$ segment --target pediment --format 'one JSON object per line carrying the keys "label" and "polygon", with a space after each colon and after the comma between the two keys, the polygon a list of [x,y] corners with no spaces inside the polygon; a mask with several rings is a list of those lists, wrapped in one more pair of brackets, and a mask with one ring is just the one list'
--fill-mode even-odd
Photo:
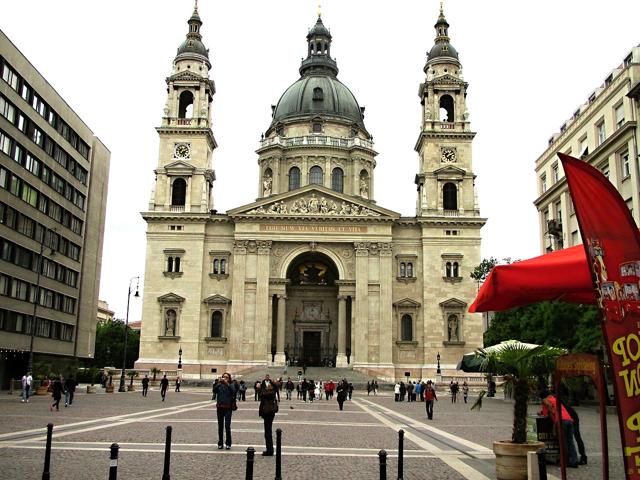
{"label": "pediment", "polygon": [[183,303],[185,300],[185,298],[178,295],[174,293],[171,292],[169,293],[161,296],[157,298],[158,302],[161,303],[168,304]]}
{"label": "pediment", "polygon": [[412,308],[416,308],[420,307],[420,303],[409,298],[405,298],[403,299],[393,303],[393,306],[397,307]]}
{"label": "pediment", "polygon": [[192,173],[197,168],[191,164],[182,160],[178,160],[164,166],[165,171],[169,173],[170,172],[174,173],[177,172],[183,173],[186,172]]}
{"label": "pediment", "polygon": [[231,300],[230,299],[219,294],[215,294],[208,297],[203,300],[203,303],[210,304],[230,304]]}
{"label": "pediment", "polygon": [[432,80],[433,85],[434,84],[451,84],[462,85],[465,83],[464,80],[450,74],[444,74],[444,75],[436,77]]}
{"label": "pediment", "polygon": [[197,75],[192,72],[185,70],[170,76],[169,79],[171,81],[206,81],[209,80],[203,77],[204,76]]}
{"label": "pediment", "polygon": [[467,303],[463,301],[456,298],[451,298],[449,299],[444,301],[439,304],[441,308],[448,309],[462,309],[466,307]]}
{"label": "pediment", "polygon": [[308,185],[299,189],[271,196],[248,205],[232,209],[227,213],[231,216],[241,215],[248,216],[313,217],[344,217],[399,218],[400,214],[378,206],[369,201],[336,192],[319,185]]}
{"label": "pediment", "polygon": [[448,164],[444,166],[435,170],[434,175],[438,177],[452,177],[457,178],[465,176],[467,172],[463,169],[455,166],[451,164]]}

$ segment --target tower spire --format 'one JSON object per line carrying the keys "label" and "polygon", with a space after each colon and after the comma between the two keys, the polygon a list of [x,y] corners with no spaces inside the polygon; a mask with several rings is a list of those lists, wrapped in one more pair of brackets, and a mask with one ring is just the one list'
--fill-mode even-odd
{"label": "tower spire", "polygon": [[308,54],[307,58],[303,60],[299,71],[302,76],[315,72],[328,73],[331,75],[336,76],[338,72],[337,63],[330,57],[330,50],[332,38],[330,31],[324,25],[321,17],[320,4],[316,23],[309,31],[307,35],[308,49]]}

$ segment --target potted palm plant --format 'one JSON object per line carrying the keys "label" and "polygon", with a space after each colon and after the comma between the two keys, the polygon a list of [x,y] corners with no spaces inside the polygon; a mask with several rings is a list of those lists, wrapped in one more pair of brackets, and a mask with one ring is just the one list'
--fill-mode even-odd
{"label": "potted palm plant", "polygon": [[544,448],[544,442],[527,442],[527,404],[530,392],[536,377],[550,373],[553,369],[555,360],[559,356],[567,352],[563,349],[550,347],[542,345],[533,348],[529,345],[516,342],[506,342],[499,348],[490,350],[480,349],[475,353],[481,360],[480,370],[485,372],[503,376],[507,387],[511,388],[514,404],[512,440],[495,441],[493,447],[496,458],[496,476],[497,480],[508,479],[527,479],[527,452]]}
{"label": "potted palm plant", "polygon": [[156,367],[154,367],[150,369],[150,371],[152,375],[152,380],[151,382],[153,386],[157,386],[158,384],[157,379],[156,381],[156,376],[161,373],[161,370]]}
{"label": "potted palm plant", "polygon": [[130,383],[127,388],[127,391],[135,391],[134,384],[133,386],[134,377],[136,377],[140,374],[138,372],[134,370],[131,370],[127,372],[127,376],[131,377],[130,378]]}

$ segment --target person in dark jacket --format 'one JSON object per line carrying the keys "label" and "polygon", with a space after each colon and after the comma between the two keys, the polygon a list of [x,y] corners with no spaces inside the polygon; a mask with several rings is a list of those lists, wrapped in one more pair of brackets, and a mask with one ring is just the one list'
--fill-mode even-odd
{"label": "person in dark jacket", "polygon": [[271,383],[262,390],[259,409],[259,416],[263,418],[264,423],[265,449],[262,453],[263,456],[273,456],[274,453],[273,444],[272,425],[276,414],[278,410],[278,404],[275,393],[275,385]]}
{"label": "person in dark jacket", "polygon": [[338,382],[337,388],[336,389],[337,397],[337,401],[339,405],[339,409],[343,411],[343,405],[345,400],[346,400],[348,388],[348,384],[345,378],[342,381]]}
{"label": "person in dark jacket", "polygon": [[232,444],[231,427],[231,421],[232,413],[236,404],[236,392],[229,373],[225,372],[218,383],[213,385],[213,391],[216,397],[216,402],[218,429],[218,449],[222,449],[225,444],[223,441],[223,433],[226,432],[226,449],[229,450]]}
{"label": "person in dark jacket", "polygon": [[70,406],[73,404],[74,395],[76,387],[76,381],[70,377],[65,380],[64,384],[65,398],[65,407]]}
{"label": "person in dark jacket", "polygon": [[53,402],[50,407],[50,411],[53,411],[54,406],[58,412],[59,410],[59,403],[61,399],[63,391],[63,380],[61,376],[55,379],[52,386],[52,394]]}
{"label": "person in dark jacket", "polygon": [[142,396],[145,397],[146,397],[148,393],[149,381],[148,375],[145,375],[141,382],[142,384]]}
{"label": "person in dark jacket", "polygon": [[169,383],[169,382],[166,375],[166,373],[161,380],[160,383],[160,387],[161,385],[160,391],[163,403],[165,399]]}

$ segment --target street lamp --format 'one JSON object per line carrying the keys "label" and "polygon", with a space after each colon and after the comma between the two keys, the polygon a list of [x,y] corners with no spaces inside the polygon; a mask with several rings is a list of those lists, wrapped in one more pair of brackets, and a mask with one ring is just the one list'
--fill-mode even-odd
{"label": "street lamp", "polygon": [[439,352],[438,351],[437,356],[437,375],[441,375],[441,370],[440,361],[441,357]]}
{"label": "street lamp", "polygon": [[40,299],[40,285],[43,253],[45,245],[45,239],[46,233],[43,231],[40,243],[40,250],[37,263],[37,278],[34,301],[33,302],[33,311],[30,329],[30,343],[27,369],[28,373],[33,371],[33,357],[34,343],[37,321],[36,313],[38,304]]}
{"label": "street lamp", "polygon": [[182,355],[182,350],[180,346],[179,351],[179,356],[178,369],[182,369],[182,363],[181,359]]}
{"label": "street lamp", "polygon": [[128,324],[129,310],[130,298],[132,290],[132,284],[133,280],[137,281],[134,297],[139,297],[139,276],[131,277],[129,284],[128,291],[128,295],[126,315],[125,330],[124,343],[123,358],[121,376],[120,381],[119,392],[125,392],[125,379],[126,357],[127,346],[128,330]]}

